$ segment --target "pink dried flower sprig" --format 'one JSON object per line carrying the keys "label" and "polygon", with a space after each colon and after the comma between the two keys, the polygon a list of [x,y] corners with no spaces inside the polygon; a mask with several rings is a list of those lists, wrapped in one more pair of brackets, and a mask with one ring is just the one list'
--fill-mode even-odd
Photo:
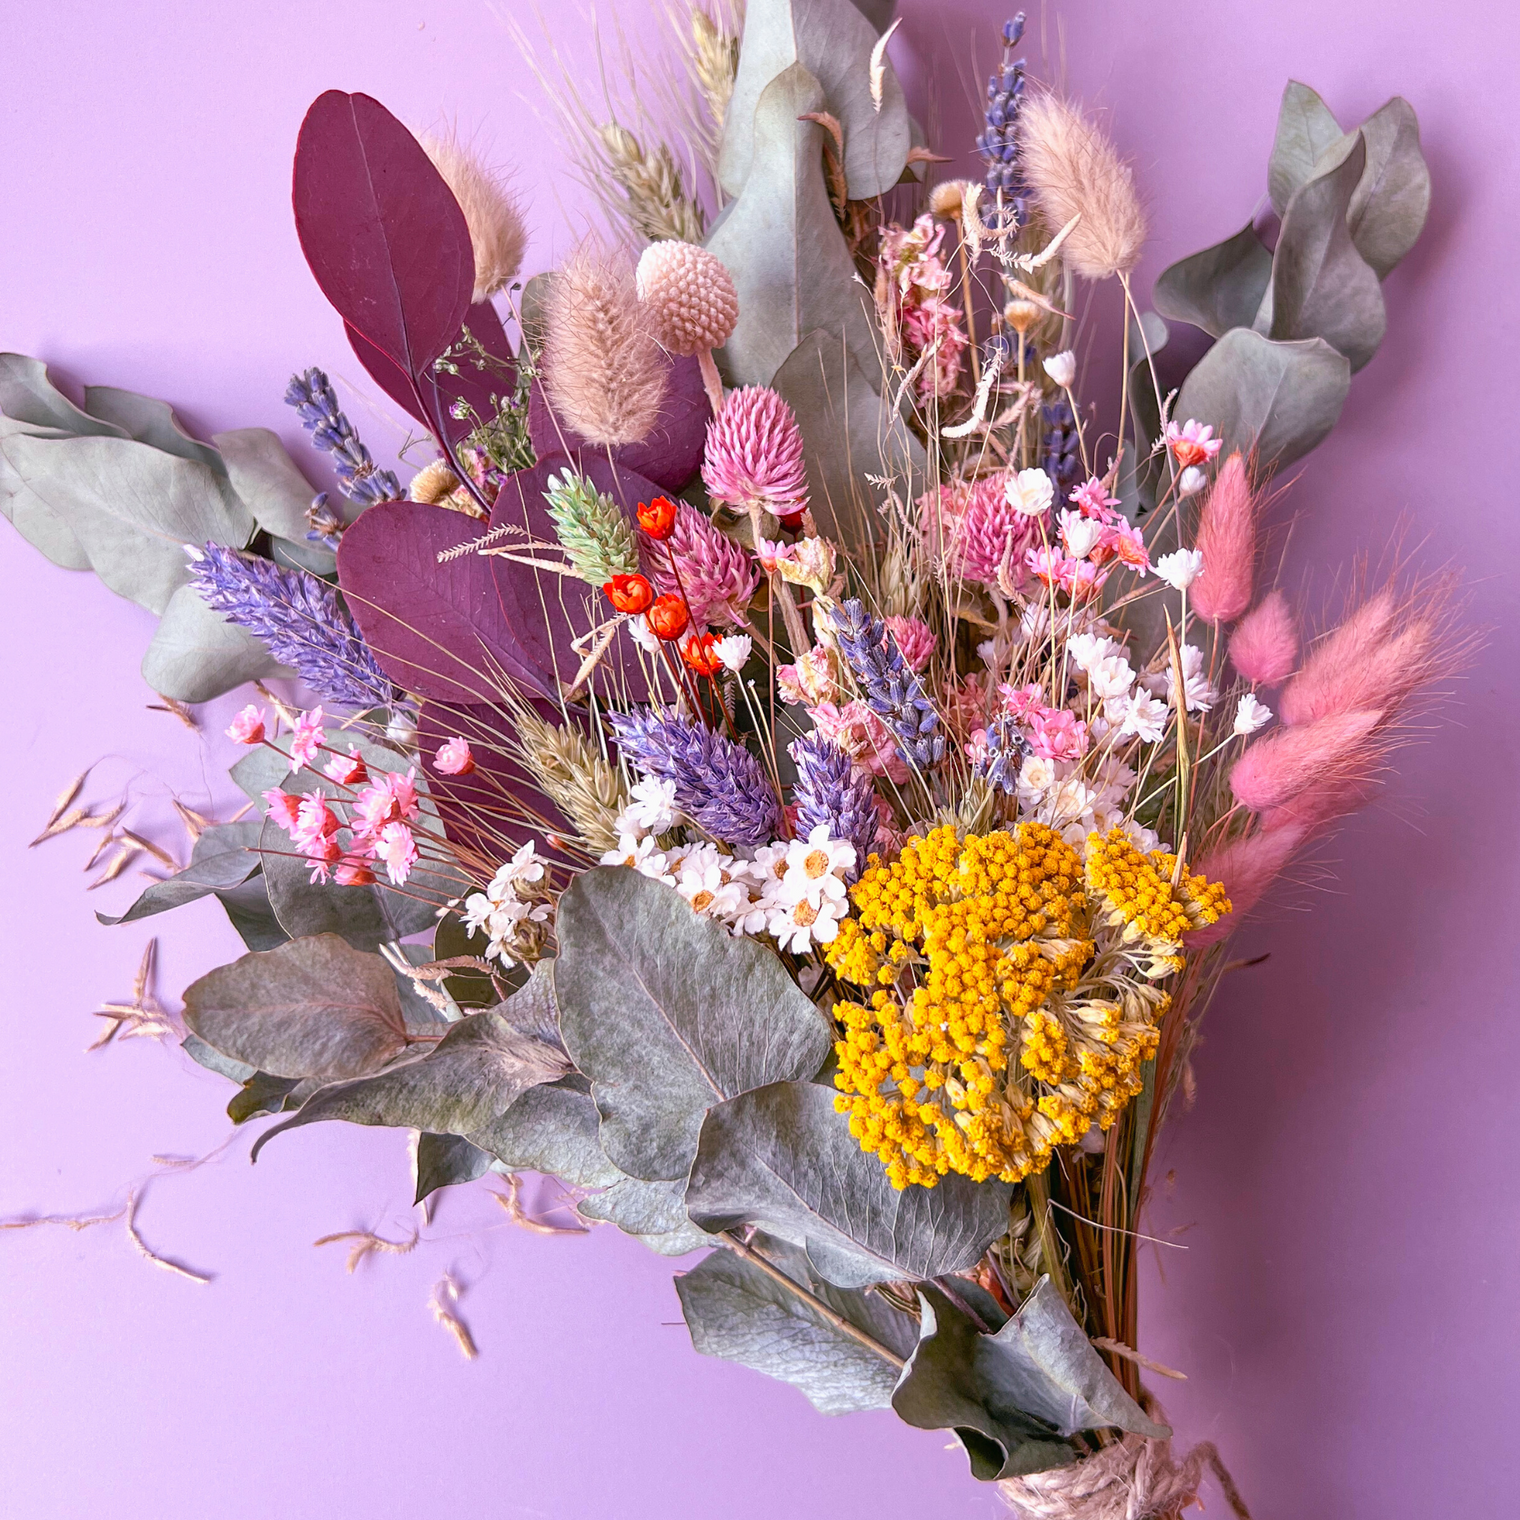
{"label": "pink dried flower sprig", "polygon": [[661,542],[640,536],[645,572],[661,594],[684,599],[694,624],[744,626],[744,610],[758,589],[760,570],[752,556],[712,524],[702,512],[686,503],[679,503],[670,535]]}
{"label": "pink dried flower sprig", "polygon": [[769,387],[747,386],[731,392],[708,429],[702,472],[709,496],[743,511],[767,511],[792,527],[809,504],[802,434],[791,406]]}

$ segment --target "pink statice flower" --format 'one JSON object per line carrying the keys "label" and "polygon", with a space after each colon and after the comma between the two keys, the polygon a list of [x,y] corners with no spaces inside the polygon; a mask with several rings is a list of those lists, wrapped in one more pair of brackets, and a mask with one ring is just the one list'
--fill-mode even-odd
{"label": "pink statice flower", "polygon": [[1054,709],[1035,715],[1028,728],[1031,747],[1036,755],[1053,760],[1077,760],[1085,753],[1088,741],[1087,726],[1067,709]]}
{"label": "pink statice flower", "polygon": [[1094,476],[1071,491],[1069,498],[1083,516],[1111,525],[1118,519],[1115,510],[1120,506],[1119,498],[1112,496],[1099,478]]}
{"label": "pink statice flower", "polygon": [[325,742],[322,710],[319,706],[307,712],[303,712],[297,717],[290,749],[290,770],[294,772],[312,764]]}
{"label": "pink statice flower", "polygon": [[366,861],[361,856],[345,855],[338,864],[334,872],[334,880],[338,886],[365,886],[373,884],[376,878]]}
{"label": "pink statice flower", "polygon": [[898,753],[896,740],[881,718],[863,701],[857,699],[841,707],[828,701],[811,709],[817,731],[836,744],[873,775],[884,776],[898,784],[906,783],[909,775],[908,766]]}
{"label": "pink statice flower", "polygon": [[440,774],[452,776],[468,775],[477,768],[469,745],[463,737],[453,737],[438,747],[432,766]]}
{"label": "pink statice flower", "polygon": [[1164,440],[1179,468],[1184,469],[1200,465],[1214,459],[1222,448],[1223,438],[1214,438],[1212,427],[1190,419],[1182,425],[1170,420],[1165,427]]}
{"label": "pink statice flower", "polygon": [[404,884],[417,860],[418,852],[412,831],[403,822],[393,821],[384,825],[372,846],[374,856],[385,864],[388,877],[393,885]]}
{"label": "pink statice flower", "polygon": [[324,774],[338,784],[353,787],[362,785],[368,780],[368,769],[356,747],[351,745],[348,756],[334,754],[324,768]]}
{"label": "pink statice flower", "polygon": [[267,806],[267,816],[288,834],[293,833],[296,826],[300,799],[296,796],[277,789],[264,791],[263,796]]}
{"label": "pink statice flower", "polygon": [[248,745],[257,745],[265,739],[265,719],[263,711],[251,703],[236,715],[226,731],[227,736],[239,744]]}
{"label": "pink statice flower", "polygon": [[937,644],[937,636],[922,619],[914,617],[888,616],[885,622],[905,662],[914,671],[922,671],[931,657]]}

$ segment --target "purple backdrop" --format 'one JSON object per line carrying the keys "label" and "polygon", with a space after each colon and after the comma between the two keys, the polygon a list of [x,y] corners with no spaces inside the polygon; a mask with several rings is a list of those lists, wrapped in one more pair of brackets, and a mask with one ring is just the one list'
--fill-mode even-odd
{"label": "purple backdrop", "polygon": [[[1485,651],[1427,742],[1406,752],[1384,806],[1344,832],[1329,889],[1288,891],[1243,945],[1273,956],[1226,986],[1197,1059],[1198,1105],[1168,1133],[1150,1228],[1186,1247],[1146,1257],[1142,1349],[1192,1379],[1160,1388],[1182,1436],[1216,1440],[1259,1516],[1499,1515],[1513,1506],[1517,1272],[1514,996],[1514,493],[1508,441],[1516,412],[1514,22],[1491,4],[1353,0],[1148,6],[1073,0],[1032,21],[1030,59],[1102,108],[1136,165],[1157,227],[1139,288],[1167,261],[1236,229],[1258,201],[1282,82],[1304,77],[1349,121],[1401,91],[1419,110],[1436,189],[1426,236],[1390,281],[1388,339],[1296,487],[1288,580],[1315,601],[1358,547],[1383,548],[1401,513],[1423,558],[1467,569],[1476,618],[1494,625]],[[537,1238],[476,1193],[447,1198],[417,1251],[344,1273],[341,1247],[312,1250],[316,1236],[366,1226],[401,1240],[409,1221],[405,1147],[397,1135],[330,1124],[292,1135],[249,1169],[244,1136],[201,1170],[157,1180],[140,1210],[145,1238],[216,1280],[200,1288],[134,1257],[118,1225],[0,1236],[0,1514],[19,1520],[481,1513],[506,1516],[967,1517],[1001,1512],[945,1443],[882,1414],[826,1421],[790,1389],[691,1353],[665,1263],[605,1229],[586,1239]],[[327,86],[365,89],[424,124],[452,117],[520,171],[538,228],[529,268],[543,267],[571,236],[550,181],[560,159],[520,96],[534,92],[499,14],[533,15],[525,0],[462,7],[381,0],[193,7],[55,0],[8,16],[0,345],[45,357],[67,380],[121,385],[171,399],[194,429],[270,424],[302,453],[279,398],[289,371],[314,362],[353,382],[359,371],[302,263],[289,217],[289,156],[304,105]],[[94,909],[120,910],[140,884],[133,876],[86,896],[79,834],[25,851],[64,779],[99,757],[93,796],[129,785],[161,822],[171,789],[198,806],[227,800],[222,751],[155,711],[137,670],[151,620],[88,577],[61,572],[0,527],[0,638],[10,657],[0,861],[6,952],[0,1096],[0,1213],[111,1211],[161,1155],[201,1156],[224,1139],[226,1084],[148,1041],[84,1055],[98,1001],[126,994],[144,943],[160,933],[164,996],[239,949],[214,906],[114,931],[95,926]],[[971,58],[990,64],[1002,12],[979,0],[906,0],[896,55],[953,153],[970,140]],[[425,1308],[431,1285],[454,1269],[483,1357],[466,1365]],[[391,409],[344,390],[373,446],[400,441]]]}

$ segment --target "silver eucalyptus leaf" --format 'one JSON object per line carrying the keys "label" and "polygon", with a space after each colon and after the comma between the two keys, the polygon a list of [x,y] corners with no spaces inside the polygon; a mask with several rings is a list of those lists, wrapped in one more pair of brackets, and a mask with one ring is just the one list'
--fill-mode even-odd
{"label": "silver eucalyptus leaf", "polygon": [[1175,416],[1209,422],[1223,435],[1229,448],[1256,449],[1263,467],[1280,467],[1306,454],[1326,437],[1338,418],[1350,385],[1350,365],[1345,357],[1320,338],[1294,342],[1276,342],[1245,327],[1227,332],[1201,359],[1184,382],[1174,410]]}
{"label": "silver eucalyptus leaf", "polygon": [[1284,90],[1274,142],[1269,163],[1269,191],[1272,204],[1279,216],[1284,214],[1294,193],[1313,176],[1321,156],[1341,140],[1342,130],[1329,108],[1312,88],[1297,81],[1290,81]]}
{"label": "silver eucalyptus leaf", "polygon": [[129,436],[126,429],[112,422],[83,411],[53,385],[41,360],[14,353],[2,353],[0,357],[0,414],[36,429],[56,431],[61,437],[103,436],[125,438]]}
{"label": "silver eucalyptus leaf", "polygon": [[121,429],[127,437],[173,456],[202,463],[221,481],[226,481],[227,470],[217,449],[192,437],[183,427],[167,402],[115,387],[87,386],[84,391],[85,409],[90,415]]}
{"label": "silver eucalyptus leaf", "polygon": [[233,823],[215,824],[203,830],[193,847],[189,864],[174,876],[149,886],[122,916],[96,915],[101,923],[111,925],[134,922],[185,905],[206,896],[232,890],[244,884],[260,870],[259,841],[262,826],[257,820],[245,820]]}
{"label": "silver eucalyptus leaf", "polygon": [[583,1199],[577,1210],[585,1218],[613,1224],[661,1255],[678,1256],[709,1247],[715,1243],[710,1235],[696,1227],[687,1218],[683,1202],[684,1182],[647,1182],[632,1178],[623,1178],[604,1191]]}
{"label": "silver eucalyptus leaf", "polygon": [[625,867],[607,867],[582,873],[560,898],[556,926],[560,949],[553,976],[561,1034],[576,1068],[591,1080],[605,1153],[625,1174],[647,1181],[675,1181],[687,1177],[705,1110],[753,1087],[814,1075],[833,1045],[830,1024],[793,981],[772,950],[697,915],[675,890]]}
{"label": "silver eucalyptus leaf", "polygon": [[5,443],[10,437],[23,436],[58,439],[73,436],[56,429],[44,429],[0,415],[0,510],[28,542],[61,568],[84,572],[91,568],[89,556],[70,527],[26,482],[5,455]]}
{"label": "silver eucalyptus leaf", "polygon": [[332,549],[307,539],[307,511],[316,493],[272,430],[254,427],[214,434],[212,440],[222,456],[233,490],[248,507],[257,525],[278,542],[276,558],[282,563],[326,575],[334,571],[337,559]]}
{"label": "silver eucalyptus leaf", "polygon": [[[748,0],[740,54],[719,157],[719,177],[727,194],[738,197],[755,168],[767,169],[780,139],[762,126],[760,106],[767,88],[794,65],[800,65],[821,87],[822,99],[800,110],[826,110],[840,122],[844,140],[844,164],[848,198],[867,201],[885,193],[902,177],[912,139],[903,90],[890,61],[884,61],[880,110],[871,95],[871,54],[882,28],[849,0]],[[869,10],[890,13],[891,5],[876,3]]]}
{"label": "silver eucalyptus leaf", "polygon": [[1272,255],[1257,235],[1253,223],[1248,223],[1240,232],[1220,243],[1169,265],[1156,280],[1153,297],[1157,310],[1166,318],[1191,324],[1218,338],[1231,328],[1252,325],[1266,291],[1272,272]]}
{"label": "silver eucalyptus leaf", "polygon": [[288,673],[256,636],[205,605],[194,586],[182,585],[172,595],[141,663],[143,679],[159,694],[191,704],[206,701],[253,680]]}
{"label": "silver eucalyptus leaf", "polygon": [[704,1121],[687,1191],[687,1212],[695,1224],[714,1233],[748,1222],[805,1248],[817,1272],[837,1286],[856,1288],[893,1279],[925,1279],[970,1268],[1007,1225],[1009,1187],[997,1181],[979,1184],[953,1173],[933,1188],[893,1189],[881,1161],[863,1151],[835,1107],[833,1089],[803,1081],[782,1081],[741,1095],[711,1110]]}
{"label": "silver eucalyptus leaf", "polygon": [[598,1140],[599,1116],[591,1097],[566,1081],[529,1089],[496,1120],[469,1135],[471,1141],[492,1154],[505,1168],[543,1172],[578,1187],[609,1187],[624,1175],[608,1160]]}
{"label": "silver eucalyptus leaf", "polygon": [[461,1136],[424,1132],[419,1135],[414,1156],[415,1203],[420,1203],[432,1193],[444,1187],[478,1180],[490,1170],[493,1158],[488,1153]]}

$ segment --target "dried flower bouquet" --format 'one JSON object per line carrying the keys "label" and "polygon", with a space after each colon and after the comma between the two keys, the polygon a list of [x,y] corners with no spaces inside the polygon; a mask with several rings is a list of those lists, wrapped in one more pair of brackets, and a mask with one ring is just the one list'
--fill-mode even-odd
{"label": "dried flower bouquet", "polygon": [[[406,485],[373,462],[319,368],[294,377],[287,398],[338,476],[319,497],[267,429],[189,439],[162,403],[97,387],[76,407],[30,358],[0,363],[0,490],[10,519],[38,548],[161,616],[143,673],[183,704],[260,682],[228,733],[248,750],[231,771],[260,816],[203,828],[188,869],[144,892],[127,921],[214,893],[250,950],[185,990],[184,1048],[237,1083],[233,1120],[284,1114],[256,1143],[322,1119],[416,1130],[417,1197],[497,1171],[553,1174],[579,1207],[669,1255],[707,1252],[676,1281],[695,1347],[792,1382],[825,1413],[882,1407],[958,1437],[972,1470],[1033,1516],[1171,1515],[1194,1500],[1206,1465],[1246,1513],[1211,1447],[1176,1458],[1141,1369],[1136,1267],[1149,1160],[1239,923],[1295,858],[1371,796],[1414,700],[1459,659],[1447,581],[1406,572],[1356,590],[1336,623],[1311,636],[1265,566],[1268,482],[1323,439],[1385,328],[1380,282],[1420,233],[1429,191],[1413,111],[1399,98],[1348,132],[1307,86],[1289,85],[1269,166],[1274,242],[1252,226],[1165,271],[1143,312],[1130,283],[1147,231],[1128,166],[1088,116],[1027,79],[1014,19],[987,94],[979,180],[937,180],[887,53],[891,4],[758,0],[680,15],[670,88],[638,116],[558,95],[585,185],[608,225],[556,269],[518,284],[525,232],[517,203],[460,143],[417,136],[368,96],[330,91],[312,105],[297,142],[293,202],[303,251],[367,372],[424,430],[428,456]],[[1125,354],[1116,397],[1097,396],[1077,359],[1078,281],[1122,287]],[[1166,317],[1216,340],[1184,374],[1166,369]]]}

